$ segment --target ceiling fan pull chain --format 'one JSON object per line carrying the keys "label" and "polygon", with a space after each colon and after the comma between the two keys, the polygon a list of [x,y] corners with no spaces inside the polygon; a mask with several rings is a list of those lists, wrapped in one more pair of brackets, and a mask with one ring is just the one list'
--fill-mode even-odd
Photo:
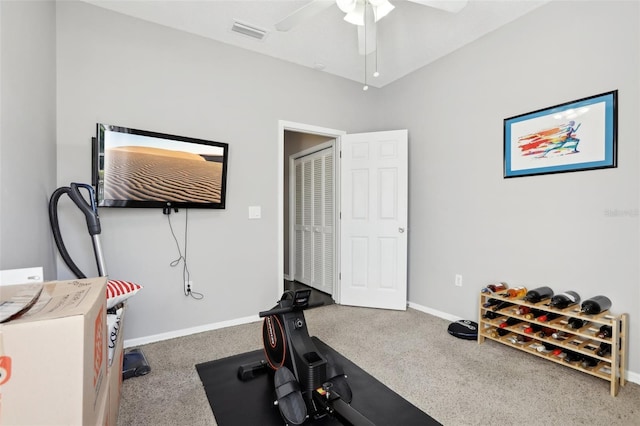
{"label": "ceiling fan pull chain", "polygon": [[367,79],[367,13],[369,1],[365,0],[364,3],[364,85],[363,90],[366,91],[368,90]]}

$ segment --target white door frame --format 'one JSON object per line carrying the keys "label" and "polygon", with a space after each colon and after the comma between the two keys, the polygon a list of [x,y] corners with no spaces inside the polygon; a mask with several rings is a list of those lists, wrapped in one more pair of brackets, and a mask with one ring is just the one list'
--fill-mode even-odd
{"label": "white door frame", "polygon": [[[346,133],[346,131],[339,130],[283,120],[279,120],[278,124],[278,128],[277,191],[278,218],[277,233],[278,242],[277,281],[275,300],[278,300],[284,291],[284,196],[285,192],[284,183],[284,163],[285,165],[284,153],[285,131],[291,131],[318,135],[330,137],[336,139],[335,149],[338,154],[340,150],[340,137]],[[336,245],[334,268],[334,286],[333,297],[336,303],[340,303],[340,286],[338,277],[340,253],[339,249],[340,233],[339,221],[336,222],[334,241]],[[334,196],[336,199],[336,211],[340,211],[339,201],[340,197],[339,155],[335,155],[336,179],[335,183],[336,189]]]}

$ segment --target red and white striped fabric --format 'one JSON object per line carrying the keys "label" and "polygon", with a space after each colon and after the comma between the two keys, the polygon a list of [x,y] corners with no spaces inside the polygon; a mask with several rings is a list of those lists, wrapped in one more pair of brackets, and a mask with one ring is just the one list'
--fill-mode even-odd
{"label": "red and white striped fabric", "polygon": [[143,287],[138,284],[130,282],[119,280],[108,280],[107,285],[106,295],[107,299],[107,308],[109,309],[117,305],[138,292]]}

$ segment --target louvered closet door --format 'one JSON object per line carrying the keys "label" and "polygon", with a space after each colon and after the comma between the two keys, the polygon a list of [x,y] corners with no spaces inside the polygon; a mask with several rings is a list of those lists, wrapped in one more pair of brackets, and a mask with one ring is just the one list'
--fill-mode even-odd
{"label": "louvered closet door", "polygon": [[295,160],[295,229],[296,258],[294,279],[327,293],[331,294],[333,290],[334,260],[334,166],[333,149],[329,148]]}
{"label": "louvered closet door", "polygon": [[294,279],[310,286],[312,279],[311,275],[312,243],[311,223],[312,215],[312,180],[312,163],[304,159],[298,159],[295,163],[296,177],[295,212],[295,248],[296,252],[295,271]]}

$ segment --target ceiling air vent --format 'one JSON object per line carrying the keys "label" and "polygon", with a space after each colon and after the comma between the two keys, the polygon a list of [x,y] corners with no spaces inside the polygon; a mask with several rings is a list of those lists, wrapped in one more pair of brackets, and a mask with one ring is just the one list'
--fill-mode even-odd
{"label": "ceiling air vent", "polygon": [[232,31],[251,37],[256,39],[261,40],[266,36],[267,31],[241,22],[235,21],[232,27]]}

